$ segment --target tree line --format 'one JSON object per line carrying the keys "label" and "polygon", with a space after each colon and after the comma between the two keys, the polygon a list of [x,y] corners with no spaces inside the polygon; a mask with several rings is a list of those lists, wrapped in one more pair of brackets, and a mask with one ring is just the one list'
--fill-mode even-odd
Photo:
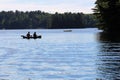
{"label": "tree line", "polygon": [[92,10],[94,10],[94,14],[95,14],[97,18],[99,23],[98,24],[99,28],[104,30],[104,32],[111,32],[109,33],[113,32],[111,33],[116,32],[120,32],[120,0],[96,0],[95,4],[96,4],[95,8]]}
{"label": "tree line", "polygon": [[68,12],[67,13],[63,13],[61,14],[56,12],[55,14],[51,14],[46,12],[39,11],[41,10],[35,11],[31,11],[27,12],[29,11],[24,12],[22,11],[17,11],[17,9],[14,13],[14,11],[1,11],[0,14],[0,29],[36,29],[40,28],[47,29],[54,29],[69,28],[80,28],[95,27],[96,19],[95,21],[95,16],[92,14],[74,13]]}

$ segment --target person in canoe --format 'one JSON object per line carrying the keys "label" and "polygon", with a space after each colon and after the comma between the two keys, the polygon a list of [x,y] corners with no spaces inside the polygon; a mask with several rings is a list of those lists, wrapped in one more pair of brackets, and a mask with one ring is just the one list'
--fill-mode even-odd
{"label": "person in canoe", "polygon": [[28,32],[26,36],[29,40],[30,38],[30,32]]}
{"label": "person in canoe", "polygon": [[32,36],[31,34],[30,36],[30,32],[29,32],[25,35],[27,36],[21,35],[22,38],[23,36],[23,39],[37,39],[37,38],[41,39],[42,36],[41,35],[37,35],[35,31]]}
{"label": "person in canoe", "polygon": [[33,38],[35,38],[36,40],[37,36],[36,32],[35,31],[33,34]]}

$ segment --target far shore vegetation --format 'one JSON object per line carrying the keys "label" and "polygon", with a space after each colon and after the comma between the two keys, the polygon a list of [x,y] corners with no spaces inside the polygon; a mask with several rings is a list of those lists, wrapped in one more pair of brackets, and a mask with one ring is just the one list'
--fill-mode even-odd
{"label": "far shore vegetation", "polygon": [[57,12],[53,14],[45,12],[39,11],[41,10],[35,11],[28,11],[30,12],[26,11],[26,12],[15,10],[17,11],[1,11],[0,14],[0,29],[57,29],[72,28],[82,28],[95,27],[96,25],[95,26],[96,21],[95,16],[92,14],[76,13],[67,12],[65,13],[57,13]]}

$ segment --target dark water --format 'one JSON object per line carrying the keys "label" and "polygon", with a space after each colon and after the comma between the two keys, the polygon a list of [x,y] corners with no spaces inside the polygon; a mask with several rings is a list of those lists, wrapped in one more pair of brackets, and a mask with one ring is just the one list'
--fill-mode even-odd
{"label": "dark water", "polygon": [[109,34],[99,33],[99,40],[100,44],[99,49],[99,53],[97,55],[98,60],[96,66],[97,64],[97,72],[99,79],[106,80],[120,80],[120,38],[117,33],[117,36],[115,33],[115,35],[113,34]]}
{"label": "dark water", "polygon": [[[120,80],[120,54],[119,49],[120,51],[120,45],[119,38],[116,38],[114,34],[114,36],[102,34],[100,33],[102,32],[97,29],[73,29],[72,32],[64,32],[61,28],[60,30],[1,30],[0,33],[0,80]],[[36,31],[37,33],[42,35],[42,39],[30,40],[23,39],[19,36],[27,33],[27,31],[29,31],[32,33]]]}

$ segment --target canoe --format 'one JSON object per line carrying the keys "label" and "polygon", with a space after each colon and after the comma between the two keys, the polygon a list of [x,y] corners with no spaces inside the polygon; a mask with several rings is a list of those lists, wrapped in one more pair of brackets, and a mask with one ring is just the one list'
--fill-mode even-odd
{"label": "canoe", "polygon": [[30,36],[32,37],[27,38],[29,37],[22,35],[20,36],[24,39],[41,39],[43,37],[40,35],[36,37]]}
{"label": "canoe", "polygon": [[72,30],[64,30],[64,32],[72,32]]}

